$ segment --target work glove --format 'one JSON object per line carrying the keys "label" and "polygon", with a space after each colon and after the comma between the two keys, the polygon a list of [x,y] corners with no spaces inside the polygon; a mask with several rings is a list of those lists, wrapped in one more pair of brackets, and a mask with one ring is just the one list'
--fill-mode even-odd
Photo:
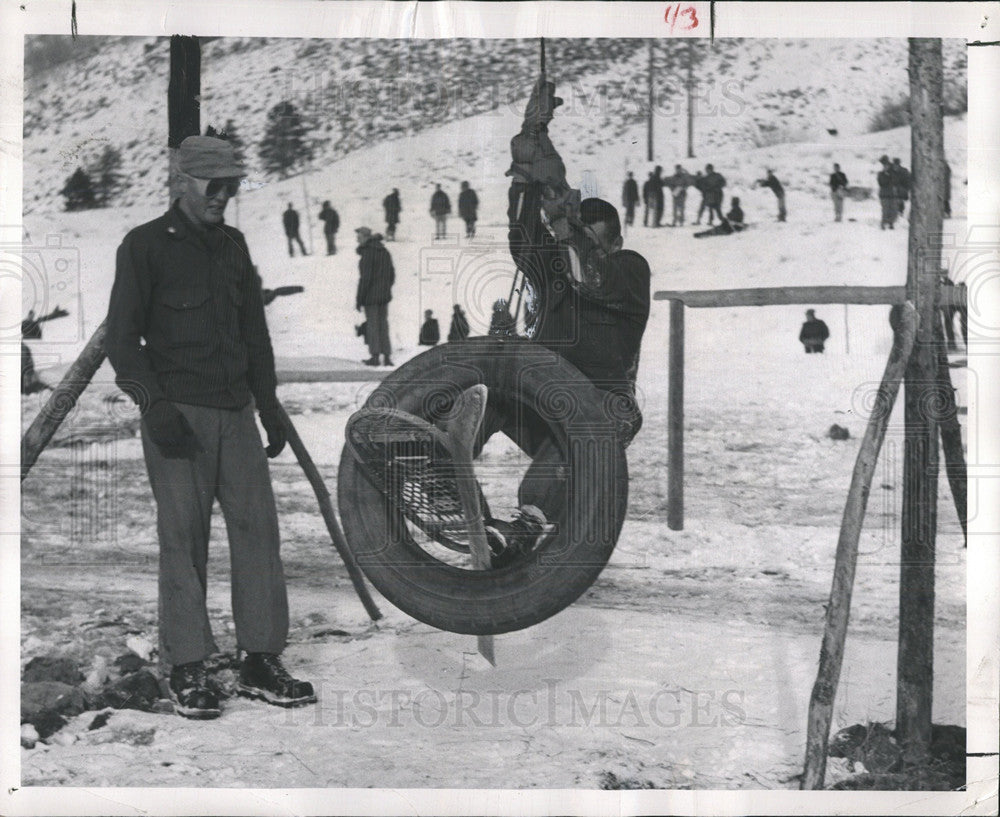
{"label": "work glove", "polygon": [[204,451],[186,418],[174,404],[167,400],[157,400],[146,412],[143,417],[149,435],[166,458],[173,459],[193,459],[196,454]]}
{"label": "work glove", "polygon": [[279,455],[286,445],[286,435],[284,427],[277,409],[270,409],[259,412],[260,419],[267,435],[268,443],[265,449],[268,458],[274,458]]}

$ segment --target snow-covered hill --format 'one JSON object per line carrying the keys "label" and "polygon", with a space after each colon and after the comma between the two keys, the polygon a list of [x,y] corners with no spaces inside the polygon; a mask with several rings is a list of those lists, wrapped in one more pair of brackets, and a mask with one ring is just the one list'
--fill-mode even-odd
{"label": "snow-covered hill", "polygon": [[[489,112],[501,122],[512,111],[520,111],[537,69],[537,40],[322,40],[217,38],[205,41],[202,52],[202,127],[221,127],[231,120],[245,145],[254,177],[267,183],[256,154],[269,109],[287,99],[311,118],[316,152],[311,166],[322,169],[355,151],[382,141],[404,139],[440,125]],[[166,96],[169,61],[169,39],[128,37],[77,38],[41,36],[28,39],[25,92],[25,212],[50,212],[63,208],[59,191],[76,167],[89,165],[108,144],[120,150],[128,183],[116,203],[123,206],[159,201],[166,184]],[[827,139],[833,129],[842,141],[861,135],[886,100],[900,100],[907,92],[905,40],[849,40],[724,40],[714,46],[698,41],[696,145],[697,153]],[[620,147],[626,137],[639,155],[644,153],[649,40],[555,39],[548,41],[548,69],[566,103],[561,115],[586,121],[586,144],[598,149],[604,141]],[[687,128],[683,70],[667,67],[667,45],[657,42],[654,135],[657,154],[683,154]],[[965,88],[965,47],[960,41],[945,42],[946,88]],[[459,138],[452,159],[457,172],[476,161],[476,147]]]}

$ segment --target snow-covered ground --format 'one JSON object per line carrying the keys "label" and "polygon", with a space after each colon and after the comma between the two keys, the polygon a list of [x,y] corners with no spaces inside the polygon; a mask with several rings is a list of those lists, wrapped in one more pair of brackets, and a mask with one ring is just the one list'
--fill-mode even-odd
{"label": "snow-covered ground", "polygon": [[[632,496],[628,519],[610,566],[581,601],[539,627],[497,638],[497,669],[477,657],[473,640],[417,624],[382,600],[385,621],[370,627],[325,537],[307,485],[288,450],[273,462],[294,621],[288,664],[319,686],[320,705],[288,713],[234,699],[212,725],[135,712],[116,713],[105,728],[88,730],[93,714],[73,719],[62,742],[22,752],[23,784],[196,786],[599,787],[612,778],[663,788],[795,787],[803,756],[806,716],[843,503],[874,386],[881,377],[891,340],[886,307],[816,307],[833,333],[825,355],[804,355],[796,339],[806,306],[687,310],[687,483],[685,531],[665,526],[668,304],[654,301],[638,373],[646,424],[629,452]],[[355,226],[382,227],[380,199],[396,186],[404,207],[397,242],[390,244],[398,275],[389,317],[398,365],[414,355],[423,309],[433,309],[445,330],[453,302],[464,304],[476,335],[485,331],[493,298],[507,292],[512,268],[504,248],[508,140],[519,124],[513,111],[443,125],[407,140],[374,144],[310,174],[241,194],[226,216],[244,231],[266,287],[301,283],[306,291],[267,307],[277,357],[360,360],[366,352],[354,332]],[[625,244],[650,260],[653,290],[815,285],[903,285],[906,273],[907,230],[879,231],[878,201],[846,202],[845,223],[834,223],[824,182],[838,160],[853,184],[873,186],[878,155],[908,156],[908,129],[883,133],[700,154],[693,162],[661,143],[657,162],[696,169],[709,161],[730,180],[726,195],[739,195],[752,228],[738,235],[696,241],[693,228],[629,229]],[[137,439],[95,443],[89,456],[111,464],[97,500],[81,498],[94,477],[79,473],[80,454],[57,448],[46,452],[24,487],[22,660],[58,649],[77,655],[85,622],[118,616],[155,640],[155,530]],[[902,416],[896,411],[870,502],[835,726],[893,718]],[[65,305],[75,317],[51,323],[33,347],[39,367],[65,368],[103,318],[114,271],[114,250],[126,230],[160,213],[157,206],[69,214],[28,214],[24,224],[47,269],[60,271],[26,294],[25,309]],[[965,724],[965,553],[947,486],[941,484],[934,722]],[[587,118],[557,119],[550,130],[576,183],[617,203],[626,166],[645,176],[643,129],[596,147]],[[278,390],[334,494],[344,423],[372,384],[285,385]],[[466,241],[453,217],[448,240],[432,242],[428,200],[437,181],[456,199],[459,180],[469,180],[482,200],[478,238]],[[949,232],[964,241],[965,121],[948,121],[945,150],[955,172]],[[221,647],[231,649],[223,526],[218,519],[209,597]],[[289,201],[312,221],[310,257],[289,259],[279,216]],[[315,216],[325,198],[339,209],[343,225],[336,257],[324,256]],[[44,510],[52,500],[92,510],[96,525],[82,532],[60,528]],[[788,223],[776,224],[774,196],[750,185],[769,167],[788,185]],[[68,421],[84,428],[103,410],[118,421],[134,418],[130,408],[93,399]],[[840,443],[825,436],[833,422],[849,429],[852,439]],[[960,405],[968,405],[963,369],[954,369]],[[114,390],[105,366],[91,395]],[[113,655],[120,646],[110,636],[99,646]],[[26,422],[42,401],[25,399]],[[833,763],[833,778],[851,770]]]}

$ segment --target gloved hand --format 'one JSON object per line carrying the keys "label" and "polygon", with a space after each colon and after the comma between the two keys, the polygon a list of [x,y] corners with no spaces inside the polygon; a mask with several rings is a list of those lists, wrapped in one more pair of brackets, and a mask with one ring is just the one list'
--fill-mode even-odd
{"label": "gloved hand", "polygon": [[160,399],[148,408],[143,417],[149,435],[167,459],[193,459],[196,454],[204,451],[187,420],[177,407],[169,401]]}
{"label": "gloved hand", "polygon": [[274,458],[280,454],[286,444],[286,433],[278,412],[276,409],[260,411],[259,416],[268,438],[268,444],[265,449],[268,458]]}

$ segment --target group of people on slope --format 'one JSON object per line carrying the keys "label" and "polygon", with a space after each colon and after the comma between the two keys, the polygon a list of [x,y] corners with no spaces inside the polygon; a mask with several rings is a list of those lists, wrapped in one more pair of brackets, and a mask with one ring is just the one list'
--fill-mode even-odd
{"label": "group of people on slope", "polygon": [[[625,226],[634,224],[636,209],[640,202],[644,205],[643,227],[661,228],[666,204],[665,188],[671,192],[671,222],[666,226],[676,227],[685,225],[688,187],[692,187],[702,194],[694,224],[698,225],[707,211],[707,223],[710,228],[718,219],[718,228],[695,235],[729,234],[743,228],[743,214],[738,196],[730,200],[730,211],[724,215],[722,211],[726,178],[709,163],[704,170],[691,175],[678,163],[672,175],[664,177],[662,166],[656,166],[643,185],[641,198],[637,183],[632,172],[628,172],[622,191],[622,204],[625,211]],[[756,185],[772,189],[778,205],[778,221],[786,221],[786,212],[784,187],[769,168],[765,177],[757,181]]]}
{"label": "group of people on slope", "polygon": [[641,198],[637,183],[632,172],[628,172],[622,191],[622,204],[625,210],[625,226],[633,226],[637,205],[643,204],[643,226],[657,228],[662,226],[666,203],[665,187],[671,192],[671,227],[683,226],[686,218],[686,204],[688,187],[693,187],[701,193],[701,198],[695,224],[699,224],[704,213],[708,211],[710,225],[715,214],[722,220],[721,208],[726,180],[711,164],[706,165],[704,173],[700,170],[692,176],[678,163],[672,175],[664,176],[662,167],[657,165],[643,184]]}
{"label": "group of people on slope", "polygon": [[[471,187],[468,181],[461,181],[458,199],[458,212],[465,225],[465,238],[475,238],[476,224],[478,217],[479,200],[475,191]],[[452,212],[451,199],[439,184],[435,184],[435,189],[432,194],[429,205],[429,213],[434,221],[434,240],[445,239],[447,232],[447,220]],[[390,194],[384,198],[382,203],[386,225],[386,239],[395,240],[396,228],[399,223],[402,208],[399,190],[395,187]]]}

